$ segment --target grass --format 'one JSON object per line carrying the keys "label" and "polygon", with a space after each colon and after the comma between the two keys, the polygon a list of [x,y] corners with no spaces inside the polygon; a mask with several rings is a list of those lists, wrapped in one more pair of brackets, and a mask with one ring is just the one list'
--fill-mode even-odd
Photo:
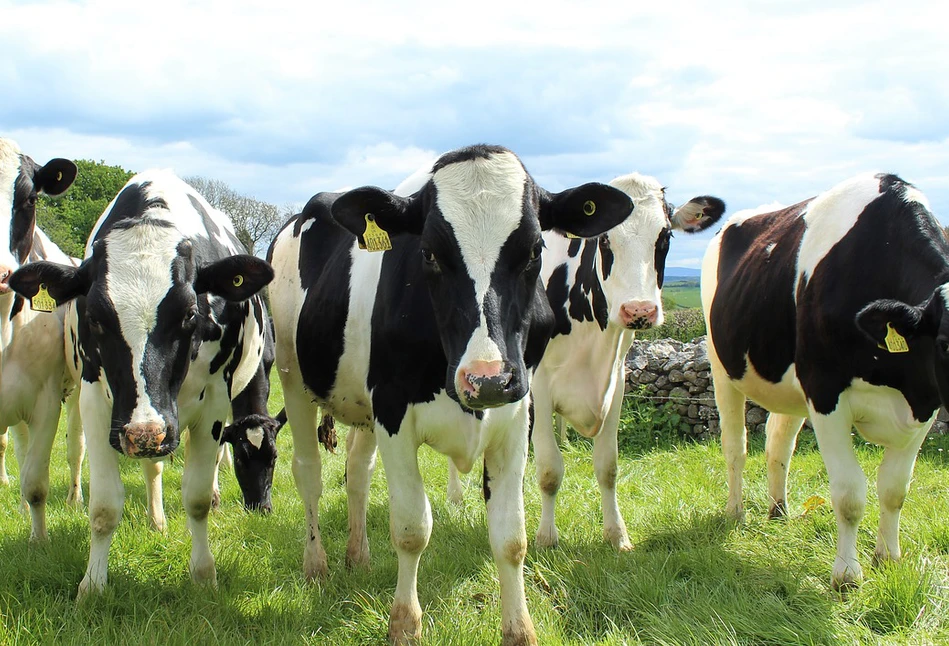
{"label": "grass", "polygon": [[[636,550],[619,556],[600,540],[600,513],[588,441],[573,437],[563,451],[567,470],[559,505],[560,548],[552,550],[529,549],[525,570],[529,606],[542,644],[949,644],[949,460],[949,439],[933,436],[925,443],[903,514],[903,562],[871,569],[877,510],[873,489],[858,544],[867,579],[860,589],[842,598],[828,587],[837,531],[829,504],[803,515],[803,502],[815,493],[829,500],[828,482],[812,436],[804,430],[791,472],[790,520],[768,521],[762,437],[752,438],[746,475],[747,523],[738,526],[723,519],[725,470],[719,445],[681,441],[664,423],[631,405],[624,415],[618,485],[621,505]],[[265,518],[243,512],[233,473],[222,473],[222,508],[210,516],[211,545],[218,563],[219,587],[215,592],[193,587],[186,569],[190,544],[180,500],[181,460],[166,467],[165,490],[169,528],[163,536],[147,529],[140,470],[130,461],[122,467],[127,492],[125,516],[113,543],[108,593],[77,605],[75,595],[88,555],[88,526],[84,511],[67,508],[65,452],[61,433],[53,456],[48,545],[29,545],[29,520],[19,512],[17,488],[0,489],[0,644],[252,644],[383,644],[398,564],[389,544],[385,478],[380,467],[373,479],[369,512],[370,571],[345,569],[346,517],[342,455],[325,455],[321,525],[331,570],[328,580],[308,585],[300,576],[304,532],[301,506],[290,475],[291,435],[284,431],[273,498],[275,514]],[[466,478],[466,507],[458,510],[445,501],[446,465],[442,457],[423,447],[421,461],[432,503],[435,530],[420,567],[419,589],[424,612],[423,635],[427,644],[496,644],[499,640],[499,603],[495,568],[490,557],[478,477]],[[538,524],[539,499],[530,464],[525,488],[529,539]],[[873,482],[882,451],[858,441],[858,455]],[[282,405],[278,386],[271,404]]]}

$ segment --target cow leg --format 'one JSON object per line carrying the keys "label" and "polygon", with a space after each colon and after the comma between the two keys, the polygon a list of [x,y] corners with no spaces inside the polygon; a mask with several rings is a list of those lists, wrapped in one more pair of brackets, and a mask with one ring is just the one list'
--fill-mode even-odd
{"label": "cow leg", "polygon": [[70,394],[65,402],[67,423],[66,428],[67,461],[70,469],[70,478],[66,503],[75,506],[81,506],[83,502],[83,497],[81,481],[82,471],[82,463],[85,453],[85,440],[78,408],[78,401],[79,389],[77,386]]}
{"label": "cow leg", "polygon": [[89,486],[89,514],[91,535],[89,560],[86,571],[78,590],[80,598],[103,590],[107,582],[109,551],[113,534],[122,516],[125,493],[119,470],[119,453],[109,445],[109,433],[111,413],[111,404],[99,392],[99,384],[84,384],[80,394],[80,411],[87,443],[90,479]]}
{"label": "cow leg", "polygon": [[[747,433],[745,425],[745,396],[731,384],[731,380],[717,361],[711,361],[715,398],[720,420],[722,450],[726,462],[728,486],[728,500],[726,506],[726,515],[740,522],[744,520],[743,490],[742,475],[747,453]],[[712,343],[709,342],[710,358]]]}
{"label": "cow leg", "polygon": [[766,425],[766,445],[765,449],[767,468],[770,503],[769,515],[772,519],[787,516],[787,481],[791,458],[793,454],[799,432],[803,424],[804,418],[774,413],[769,413]]}
{"label": "cow leg", "polygon": [[886,447],[878,473],[877,488],[880,507],[880,517],[873,559],[877,563],[888,560],[898,560],[901,556],[899,537],[899,528],[901,509],[909,489],[910,482],[918,452],[929,430],[931,423],[927,423],[918,430],[916,436],[903,448]]}
{"label": "cow leg", "polygon": [[[208,517],[211,508],[213,493],[213,481],[219,445],[213,436],[211,428],[198,426],[191,429],[188,454],[182,473],[182,499],[188,519],[188,525],[192,539],[192,548],[189,566],[193,582],[197,584],[205,584],[213,587],[217,585],[215,562],[210,550],[208,534]],[[224,424],[221,420],[215,424]]]}
{"label": "cow leg", "polygon": [[349,536],[346,557],[347,567],[368,566],[370,557],[366,523],[370,483],[376,460],[376,439],[371,429],[364,426],[352,426],[347,438],[346,484],[348,508]]}
{"label": "cow leg", "polygon": [[211,508],[217,511],[220,507],[221,499],[219,480],[219,475],[222,463],[225,461],[225,455],[227,451],[227,444],[220,444],[217,448],[213,473]]}
{"label": "cow leg", "polygon": [[388,636],[390,643],[395,645],[414,644],[420,640],[422,612],[417,593],[417,575],[420,558],[429,541],[432,527],[432,518],[429,500],[425,492],[417,461],[418,444],[409,437],[405,437],[408,433],[403,425],[402,432],[391,438],[383,427],[377,425],[375,432],[389,487],[390,519],[390,537],[398,557],[398,579],[389,621]]}
{"label": "cow leg", "polygon": [[541,494],[541,516],[534,543],[538,548],[555,547],[560,540],[556,524],[555,513],[556,497],[562,482],[564,474],[563,459],[554,433],[552,404],[547,383],[542,373],[538,373],[532,384],[532,396],[534,403],[534,424],[532,435],[536,476]]}
{"label": "cow leg", "polygon": [[292,385],[288,376],[281,374],[284,387],[285,405],[288,421],[292,431],[293,441],[292,471],[296,486],[304,506],[306,523],[306,534],[303,564],[303,572],[306,579],[311,580],[325,577],[329,574],[325,551],[322,545],[319,526],[319,502],[322,492],[321,458],[319,452],[319,445],[316,420],[317,408],[303,389],[302,384]]}
{"label": "cow leg", "polygon": [[447,498],[449,502],[457,506],[462,506],[464,503],[464,490],[458,470],[453,461],[449,458],[448,466]]}
{"label": "cow leg", "polygon": [[145,486],[146,502],[146,508],[150,526],[154,531],[164,532],[166,528],[166,519],[163,506],[163,490],[162,479],[164,460],[141,459],[141,464]]}
{"label": "cow leg", "polygon": [[616,491],[618,448],[618,429],[625,391],[623,387],[624,381],[623,377],[624,365],[620,362],[617,367],[620,373],[615,379],[617,385],[609,411],[600,432],[593,440],[593,454],[594,468],[601,495],[601,502],[604,520],[603,533],[604,539],[612,544],[620,552],[632,550],[632,545],[628,536],[626,525],[619,508]]}
{"label": "cow leg", "polygon": [[867,480],[858,462],[853,449],[851,433],[851,419],[838,411],[826,416],[815,414],[811,415],[816,437],[829,478],[832,504],[836,516],[838,532],[837,551],[832,574],[832,587],[837,590],[853,587],[863,579],[862,569],[858,560],[856,544],[858,526],[864,514],[866,503]]}
{"label": "cow leg", "polygon": [[61,407],[58,398],[44,398],[34,412],[29,432],[29,441],[25,461],[20,464],[21,496],[29,503],[32,525],[30,541],[46,541],[48,537],[46,522],[46,505],[49,489],[49,464],[58,424]]}
{"label": "cow leg", "polygon": [[[501,600],[502,626],[502,646],[537,645],[534,627],[527,608],[523,575],[523,568],[527,547],[523,498],[523,479],[527,459],[528,437],[522,430],[527,425],[519,426],[515,421],[484,452],[484,491],[486,502],[489,538],[499,577]],[[549,427],[551,418],[548,413],[546,417]],[[523,414],[527,412],[525,403]],[[551,427],[549,436],[553,438]]]}
{"label": "cow leg", "polygon": [[[27,449],[29,445],[29,441],[30,435],[28,426],[21,421],[8,429],[14,444],[14,453],[18,464],[21,484],[22,483],[23,471],[26,460]],[[26,514],[29,510],[29,505],[22,493],[22,488],[21,486],[20,509],[21,513]]]}
{"label": "cow leg", "polygon": [[9,479],[6,464],[6,453],[8,445],[8,429],[4,427],[0,433],[0,486],[9,486]]}

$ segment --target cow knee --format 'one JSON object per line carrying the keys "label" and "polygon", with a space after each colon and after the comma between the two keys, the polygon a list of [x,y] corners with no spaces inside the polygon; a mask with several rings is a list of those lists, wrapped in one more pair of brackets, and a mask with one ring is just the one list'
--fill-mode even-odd
{"label": "cow knee", "polygon": [[906,498],[906,494],[901,491],[881,491],[879,494],[879,500],[881,508],[890,511],[897,511],[901,510]]}
{"label": "cow knee", "polygon": [[90,527],[93,535],[104,536],[109,536],[115,531],[119,521],[120,511],[111,507],[98,506],[91,508],[90,515]]}
{"label": "cow knee", "polygon": [[554,469],[544,469],[540,472],[538,480],[541,491],[548,496],[556,496],[562,481],[562,472]]}
{"label": "cow knee", "polygon": [[597,480],[601,486],[607,489],[615,489],[617,474],[617,464],[611,464],[604,468],[597,470]]}
{"label": "cow knee", "polygon": [[519,567],[525,561],[527,550],[527,543],[525,535],[520,537],[507,539],[503,544],[502,555],[506,562]]}
{"label": "cow knee", "polygon": [[200,496],[190,500],[185,503],[186,512],[191,519],[198,521],[202,521],[206,519],[210,511],[212,503],[212,496]]}
{"label": "cow knee", "polygon": [[48,485],[37,484],[32,486],[24,493],[23,497],[31,507],[36,507],[45,504],[48,496]]}
{"label": "cow knee", "polygon": [[392,535],[393,544],[397,551],[404,552],[411,554],[417,554],[422,552],[428,544],[429,534],[425,526],[411,527],[404,526],[393,530]]}
{"label": "cow knee", "polygon": [[841,492],[836,496],[832,496],[834,506],[838,517],[841,521],[851,526],[858,524],[863,517],[865,511],[866,501],[865,493],[852,489],[848,489]]}

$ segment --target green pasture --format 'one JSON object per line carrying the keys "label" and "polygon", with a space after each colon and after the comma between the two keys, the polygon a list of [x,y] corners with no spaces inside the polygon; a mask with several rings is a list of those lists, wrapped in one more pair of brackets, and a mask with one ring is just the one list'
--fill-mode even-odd
{"label": "green pasture", "polygon": [[[588,443],[574,437],[564,451],[567,472],[559,503],[560,548],[551,550],[529,549],[525,569],[529,605],[541,644],[949,644],[949,468],[944,437],[931,437],[924,446],[903,514],[903,562],[870,568],[878,509],[872,484],[867,518],[860,528],[859,547],[867,578],[861,588],[842,598],[828,586],[837,530],[829,503],[805,514],[803,502],[814,494],[829,500],[827,479],[812,436],[805,429],[791,471],[790,519],[768,522],[762,438],[753,437],[746,474],[747,523],[738,526],[723,519],[725,468],[719,445],[680,441],[665,418],[629,400],[622,430],[618,489],[635,550],[618,555],[600,539],[601,516]],[[327,580],[309,585],[301,575],[304,530],[302,509],[290,474],[291,434],[284,430],[271,517],[244,513],[233,473],[222,473],[222,507],[210,517],[211,546],[218,563],[219,589],[193,587],[187,569],[190,542],[180,501],[181,460],[165,468],[165,496],[169,527],[164,535],[148,530],[140,469],[129,461],[123,468],[127,496],[124,518],[113,543],[107,594],[77,604],[75,597],[89,551],[86,512],[65,507],[65,448],[60,434],[53,457],[48,544],[29,545],[29,519],[20,513],[17,486],[0,490],[0,644],[385,644],[387,615],[396,580],[396,558],[389,544],[385,478],[381,466],[373,478],[368,528],[372,553],[370,570],[347,570],[344,563],[347,522],[343,479],[344,455],[325,455],[321,526],[331,570]],[[500,640],[497,580],[487,539],[478,475],[468,476],[465,508],[454,508],[445,500],[446,461],[424,448],[420,455],[433,507],[434,531],[419,574],[424,644],[493,645]],[[525,488],[529,539],[537,528],[539,501],[531,463]],[[860,459],[873,482],[882,451],[856,440]],[[271,401],[275,410],[282,405],[278,386]],[[12,479],[17,480],[16,464],[11,455]]]}

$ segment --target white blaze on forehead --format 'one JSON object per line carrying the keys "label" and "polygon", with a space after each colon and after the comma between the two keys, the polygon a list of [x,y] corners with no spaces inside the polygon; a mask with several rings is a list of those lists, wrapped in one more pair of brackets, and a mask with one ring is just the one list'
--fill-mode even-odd
{"label": "white blaze on forehead", "polygon": [[246,431],[246,435],[247,439],[258,451],[262,445],[264,437],[264,430],[260,427],[254,427]]}
{"label": "white blaze on forehead", "polygon": [[143,359],[147,340],[156,324],[158,307],[173,285],[171,274],[172,261],[178,256],[177,247],[182,239],[182,233],[173,227],[142,224],[126,229],[117,229],[110,232],[106,238],[107,267],[104,289],[117,315],[121,334],[131,351],[133,376],[137,397],[130,423],[165,422],[149,401],[145,388]]}
{"label": "white blaze on forehead", "polygon": [[10,234],[15,185],[20,169],[20,151],[16,143],[8,139],[0,138],[0,264],[16,267],[17,263],[10,250]]}
{"label": "white blaze on forehead", "polygon": [[479,312],[479,327],[474,331],[460,365],[473,361],[501,361],[503,357],[495,342],[489,338],[484,309],[484,301],[490,287],[490,280],[502,247],[513,232],[521,223],[527,174],[521,163],[513,153],[506,152],[447,165],[439,170],[431,177],[436,189],[437,203],[442,214],[453,230],[467,270],[473,281]]}
{"label": "white blaze on forehead", "polygon": [[807,207],[803,215],[806,226],[800,245],[797,273],[794,289],[794,297],[796,301],[798,288],[802,278],[807,279],[812,276],[818,264],[831,250],[853,227],[866,206],[880,196],[881,186],[880,179],[873,174],[868,173],[847,180],[815,198]]}

